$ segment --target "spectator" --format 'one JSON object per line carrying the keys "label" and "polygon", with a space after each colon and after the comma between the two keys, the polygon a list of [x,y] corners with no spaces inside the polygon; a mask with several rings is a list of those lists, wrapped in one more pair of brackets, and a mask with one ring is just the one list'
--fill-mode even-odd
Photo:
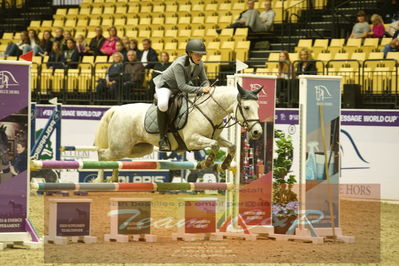
{"label": "spectator", "polygon": [[67,39],[66,42],[66,48],[64,51],[64,59],[65,65],[67,65],[71,68],[77,68],[77,66],[79,62],[79,53],[76,48],[76,42],[72,39]]}
{"label": "spectator", "polygon": [[383,20],[381,16],[377,14],[373,14],[371,18],[371,22],[373,23],[372,31],[370,32],[368,32],[368,36],[374,38],[380,38],[384,37],[385,33],[385,29]]}
{"label": "spectator", "polygon": [[125,64],[124,77],[124,89],[127,91],[133,88],[142,88],[143,81],[144,79],[145,69],[143,65],[139,62],[137,60],[137,55],[135,51],[131,50],[130,49],[127,53],[127,64]]}
{"label": "spectator", "polygon": [[311,52],[306,48],[302,48],[300,52],[299,53],[299,57],[301,61],[298,63],[297,67],[296,76],[303,75],[316,75],[317,73],[317,69],[314,61],[310,61],[314,59],[312,59]]}
{"label": "spectator", "polygon": [[86,55],[89,48],[88,47],[85,41],[85,37],[82,35],[78,35],[76,38],[76,49],[78,52],[80,58],[84,55]]}
{"label": "spectator", "polygon": [[152,76],[152,78],[154,78],[168,68],[172,63],[169,62],[169,54],[165,51],[160,54],[160,62],[155,64],[154,69]]}
{"label": "spectator", "polygon": [[30,41],[30,45],[33,51],[33,56],[36,56],[40,54],[43,54],[44,51],[43,50],[40,46],[40,41],[38,37],[37,32],[34,30],[30,30],[29,29],[28,34]]}
{"label": "spectator", "polygon": [[155,85],[153,81],[153,79],[167,69],[167,68],[173,63],[169,62],[169,54],[165,51],[160,54],[160,62],[155,64],[154,69],[154,70],[152,73],[152,78],[150,84],[150,95],[154,95],[155,91]]}
{"label": "spectator", "polygon": [[52,50],[49,56],[48,62],[47,65],[48,68],[56,69],[60,69],[64,68],[64,57],[63,53],[61,49],[61,44],[62,43],[54,41],[52,45]]}
{"label": "spectator", "polygon": [[103,32],[102,28],[98,26],[95,30],[96,34],[96,36],[90,41],[89,48],[87,52],[91,54],[96,56],[99,55],[103,55],[103,53],[101,51],[101,49],[104,44],[106,40],[104,36],[103,37]]}
{"label": "spectator", "polygon": [[53,41],[52,42],[53,37],[50,30],[46,30],[43,32],[43,36],[41,40],[40,41],[40,46],[43,51],[43,55],[48,55],[51,53]]}
{"label": "spectator", "polygon": [[112,65],[108,68],[107,73],[105,79],[100,79],[96,89],[96,92],[103,95],[109,92],[113,97],[116,97],[119,89],[121,80],[121,76],[123,72],[123,61],[124,59],[122,54],[118,52],[116,52],[112,55],[113,61]]}
{"label": "spectator", "polygon": [[397,21],[396,21],[390,24],[389,27],[388,32],[387,32],[389,36],[394,37],[392,38],[397,38],[399,34],[399,20]]}
{"label": "spectator", "polygon": [[248,9],[240,13],[239,18],[232,24],[227,27],[228,28],[244,28],[248,27],[252,30],[256,30],[255,26],[257,19],[259,22],[259,13],[258,11],[254,9],[254,5],[255,1],[253,0],[249,0],[247,3],[247,7]]}
{"label": "spectator", "polygon": [[5,57],[10,56],[19,56],[28,52],[32,50],[30,43],[29,37],[27,31],[24,31],[20,33],[20,41],[15,44],[15,43],[10,42],[7,47],[5,53]]}
{"label": "spectator", "polygon": [[129,50],[134,50],[138,56],[139,56],[141,52],[142,51],[138,49],[138,41],[134,39],[132,40],[130,40],[129,46]]}
{"label": "spectator", "polygon": [[117,31],[115,27],[110,27],[108,30],[109,34],[109,38],[107,38],[100,50],[103,54],[107,55],[111,55],[117,52],[116,47],[116,42],[119,41],[119,37],[117,35]]}
{"label": "spectator", "polygon": [[129,50],[130,42],[129,37],[125,36],[121,38],[121,40],[125,48]]}
{"label": "spectator", "polygon": [[10,171],[13,176],[15,176],[27,170],[27,159],[26,144],[22,142],[18,142],[16,146],[17,154],[14,159],[11,163],[10,167]]}
{"label": "spectator", "polygon": [[62,44],[64,39],[64,30],[61,28],[56,28],[55,32],[55,36],[53,40],[53,42],[58,42]]}
{"label": "spectator", "polygon": [[290,77],[292,69],[291,68],[289,55],[288,51],[281,51],[279,57],[279,63],[278,72],[279,70],[278,77],[280,78],[287,79]]}
{"label": "spectator", "polygon": [[158,62],[158,55],[154,49],[152,48],[151,47],[151,40],[147,39],[145,39],[142,41],[143,47],[143,51],[140,52],[139,57],[139,61],[141,61],[146,69],[152,69],[154,66],[155,62]]}
{"label": "spectator", "polygon": [[391,44],[386,44],[382,51],[384,54],[384,58],[386,58],[386,57],[389,51],[390,52],[399,52],[399,39],[397,38],[393,39],[390,43]]}
{"label": "spectator", "polygon": [[116,51],[121,53],[123,56],[125,60],[124,59],[125,63],[128,59],[127,58],[127,51],[122,41],[117,41],[115,45],[116,49]]}
{"label": "spectator", "polygon": [[273,26],[275,16],[275,12],[271,9],[271,1],[265,1],[264,4],[265,11],[262,12],[259,16],[260,23],[257,23],[257,27],[253,30],[256,32],[258,31],[263,32],[271,31],[271,30]]}
{"label": "spectator", "polygon": [[63,37],[64,36],[62,43],[62,49],[63,51],[68,49],[67,46],[67,40],[72,39],[73,39],[72,36],[72,35],[71,31],[64,31]]}
{"label": "spectator", "polygon": [[366,20],[366,14],[364,11],[360,11],[357,13],[357,17],[358,23],[356,23],[353,27],[352,32],[350,36],[350,38],[363,38],[367,37],[368,33],[369,31],[370,33],[370,27],[367,21]]}

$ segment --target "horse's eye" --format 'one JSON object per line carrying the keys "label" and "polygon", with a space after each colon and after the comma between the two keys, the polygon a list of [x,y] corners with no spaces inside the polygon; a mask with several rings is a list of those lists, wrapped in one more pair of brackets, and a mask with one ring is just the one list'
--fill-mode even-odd
{"label": "horse's eye", "polygon": [[244,106],[244,110],[249,110],[250,109],[249,106]]}

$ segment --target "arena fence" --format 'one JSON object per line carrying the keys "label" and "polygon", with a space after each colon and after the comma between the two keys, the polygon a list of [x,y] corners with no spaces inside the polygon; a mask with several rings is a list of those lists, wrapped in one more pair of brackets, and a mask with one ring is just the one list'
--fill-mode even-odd
{"label": "arena fence", "polygon": [[[120,71],[109,71],[111,67],[116,68],[111,62],[81,63],[75,63],[66,65],[62,63],[48,62],[41,65],[33,63],[32,78],[32,101],[45,103],[49,98],[56,97],[64,104],[104,104],[108,105],[138,102],[152,102],[155,89],[152,79],[158,72],[151,69],[140,68],[134,74],[126,71],[128,65],[142,64],[140,62],[130,63],[124,63],[120,66]],[[393,59],[371,59],[363,61],[345,59],[347,60],[331,60],[327,61],[313,60],[306,62],[314,65],[315,69],[310,71],[305,69],[301,70],[304,61],[287,62],[283,61],[266,61],[265,67],[249,68],[243,72],[257,74],[278,75],[277,88],[278,107],[293,107],[297,106],[299,94],[299,86],[297,76],[301,74],[322,75],[338,75],[343,77],[343,85],[358,85],[363,99],[362,103],[368,105],[390,104],[393,108],[399,107],[398,82],[398,61]],[[217,80],[217,86],[226,85],[227,76],[235,74],[235,61],[210,61],[205,63],[208,77],[212,83]],[[283,72],[279,72],[279,67],[288,66]],[[247,62],[250,66],[252,62]]]}

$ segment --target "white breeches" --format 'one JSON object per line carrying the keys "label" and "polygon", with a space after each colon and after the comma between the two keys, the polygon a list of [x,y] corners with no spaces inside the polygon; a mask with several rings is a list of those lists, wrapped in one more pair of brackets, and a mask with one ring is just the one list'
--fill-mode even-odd
{"label": "white breeches", "polygon": [[166,112],[168,109],[168,105],[170,97],[172,93],[170,89],[166,88],[156,88],[156,93],[158,101],[158,109],[163,112]]}

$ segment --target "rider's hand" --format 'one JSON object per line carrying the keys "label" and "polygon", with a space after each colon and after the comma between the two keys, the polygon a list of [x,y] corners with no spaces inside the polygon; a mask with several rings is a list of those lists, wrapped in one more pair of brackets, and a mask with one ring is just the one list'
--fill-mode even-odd
{"label": "rider's hand", "polygon": [[209,93],[212,89],[214,87],[207,86],[209,87],[203,87],[203,90],[202,88],[203,93]]}

